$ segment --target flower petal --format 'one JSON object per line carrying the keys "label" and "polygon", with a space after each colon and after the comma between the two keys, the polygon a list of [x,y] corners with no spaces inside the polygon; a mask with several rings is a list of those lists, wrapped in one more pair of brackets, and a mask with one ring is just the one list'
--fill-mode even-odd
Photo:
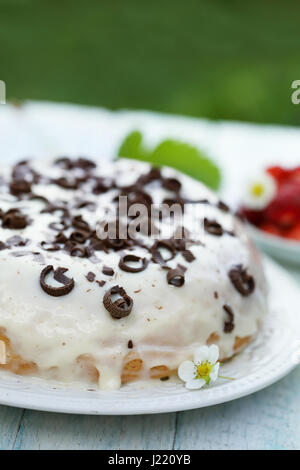
{"label": "flower petal", "polygon": [[208,360],[209,353],[209,349],[208,346],[204,345],[206,346],[202,346],[195,350],[194,357],[194,361],[195,363],[199,363],[204,362]]}
{"label": "flower petal", "polygon": [[272,176],[267,173],[263,173],[253,178],[250,179],[246,185],[246,190],[244,195],[242,204],[246,207],[251,209],[260,210],[266,207],[272,200],[275,196],[277,189],[277,185],[275,181]]}
{"label": "flower petal", "polygon": [[219,349],[217,345],[213,344],[209,347],[209,353],[208,360],[211,364],[215,364],[217,361],[219,357]]}
{"label": "flower petal", "polygon": [[210,374],[210,378],[212,382],[215,382],[217,380],[219,371],[220,363],[216,363]]}
{"label": "flower petal", "polygon": [[193,379],[195,380],[191,380],[186,383],[186,388],[191,390],[194,389],[199,389],[203,387],[206,383],[204,379]]}
{"label": "flower petal", "polygon": [[191,361],[185,361],[179,366],[178,371],[178,375],[181,380],[185,382],[189,381],[194,379],[195,373],[195,366],[193,362]]}

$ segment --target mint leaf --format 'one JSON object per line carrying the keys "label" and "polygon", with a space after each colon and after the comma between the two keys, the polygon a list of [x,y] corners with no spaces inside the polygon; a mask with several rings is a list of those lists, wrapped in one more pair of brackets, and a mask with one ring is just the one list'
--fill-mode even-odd
{"label": "mint leaf", "polygon": [[152,163],[159,166],[166,165],[174,168],[202,182],[216,191],[220,186],[221,176],[219,168],[207,157],[201,152],[201,151],[187,143],[182,142],[175,140],[165,140],[154,149],[151,158]]}
{"label": "mint leaf", "polygon": [[146,161],[158,167],[164,165],[172,167],[202,182],[211,188],[215,190],[219,188],[221,180],[221,174],[219,168],[206,156],[197,148],[187,143],[172,139],[164,140],[153,150],[146,149],[143,145],[143,135],[138,131],[133,131],[124,140],[119,150],[118,155],[122,157],[131,158]]}
{"label": "mint leaf", "polygon": [[130,158],[147,161],[147,159],[149,152],[144,148],[142,143],[143,139],[142,133],[138,131],[134,131],[128,135],[124,140],[120,147],[118,152],[118,156],[124,157],[126,158]]}

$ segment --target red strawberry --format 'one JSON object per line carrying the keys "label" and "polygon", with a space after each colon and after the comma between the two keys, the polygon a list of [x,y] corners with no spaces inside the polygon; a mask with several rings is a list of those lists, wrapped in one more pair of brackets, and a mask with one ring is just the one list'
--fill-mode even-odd
{"label": "red strawberry", "polygon": [[243,208],[242,212],[249,221],[263,230],[270,233],[291,239],[300,240],[300,166],[290,169],[286,169],[279,166],[268,167],[266,171],[274,178],[277,183],[277,194],[268,206],[263,211],[255,211]]}
{"label": "red strawberry", "polygon": [[264,218],[263,216],[263,212],[245,208],[241,208],[240,212],[242,216],[244,216],[248,221],[254,225],[258,226],[259,225],[263,222]]}
{"label": "red strawberry", "polygon": [[271,167],[268,167],[266,171],[275,179],[278,184],[280,184],[282,183],[288,178],[289,174],[289,170],[287,170],[279,166],[275,166]]}
{"label": "red strawberry", "polygon": [[292,183],[284,184],[280,187],[276,196],[266,209],[265,212],[266,221],[269,221],[278,225],[283,228],[290,228],[297,223],[300,219],[300,184],[294,182]]}
{"label": "red strawberry", "polygon": [[298,224],[286,234],[286,238],[300,241],[300,222],[298,222]]}
{"label": "red strawberry", "polygon": [[282,236],[282,230],[281,232],[277,226],[276,228],[276,225],[268,223],[264,223],[259,226],[259,228],[262,230],[268,233],[279,236]]}
{"label": "red strawberry", "polygon": [[293,170],[292,170],[289,181],[295,182],[300,185],[300,167],[297,167]]}
{"label": "red strawberry", "polygon": [[284,183],[292,182],[296,182],[300,183],[300,166],[296,167],[293,169],[285,169],[279,166],[272,166],[274,167],[269,167],[266,171],[276,180],[279,185],[281,185]]}

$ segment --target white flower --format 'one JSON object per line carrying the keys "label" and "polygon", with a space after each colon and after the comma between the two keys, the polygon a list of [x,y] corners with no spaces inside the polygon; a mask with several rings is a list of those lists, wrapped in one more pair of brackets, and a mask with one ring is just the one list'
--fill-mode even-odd
{"label": "white flower", "polygon": [[219,354],[219,349],[217,345],[212,345],[210,346],[203,346],[197,349],[194,354],[194,361],[185,361],[178,367],[178,375],[181,380],[185,382],[186,389],[199,389],[206,385],[216,381],[218,377],[220,363],[218,362]]}
{"label": "white flower", "polygon": [[248,181],[243,199],[243,205],[247,208],[256,210],[260,210],[265,208],[272,200],[276,196],[277,186],[274,178],[267,173],[262,173],[262,174]]}

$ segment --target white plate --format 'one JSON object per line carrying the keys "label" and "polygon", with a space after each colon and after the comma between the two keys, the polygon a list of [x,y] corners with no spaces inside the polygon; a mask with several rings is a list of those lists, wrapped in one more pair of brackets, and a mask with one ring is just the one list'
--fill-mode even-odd
{"label": "white plate", "polygon": [[252,237],[261,250],[283,262],[291,263],[295,265],[300,266],[300,242],[297,241],[287,240],[277,236],[269,234],[258,229],[253,226],[249,225],[249,231]]}
{"label": "white plate", "polygon": [[28,379],[21,379],[15,376],[0,375],[0,404],[45,411],[84,414],[121,415],[160,413],[186,410],[214,405],[245,396],[261,389],[275,382],[284,376],[300,363],[300,318],[299,314],[300,296],[300,291],[297,285],[285,271],[272,261],[266,259],[265,264],[270,288],[270,301],[271,311],[256,341],[234,359],[222,367],[222,375],[237,378],[233,381],[225,381],[220,379],[213,387],[195,391],[188,391],[180,383],[159,382],[147,387],[136,384],[125,386],[119,391],[111,392],[89,391],[76,388],[54,388],[54,384],[48,384],[38,380]]}

